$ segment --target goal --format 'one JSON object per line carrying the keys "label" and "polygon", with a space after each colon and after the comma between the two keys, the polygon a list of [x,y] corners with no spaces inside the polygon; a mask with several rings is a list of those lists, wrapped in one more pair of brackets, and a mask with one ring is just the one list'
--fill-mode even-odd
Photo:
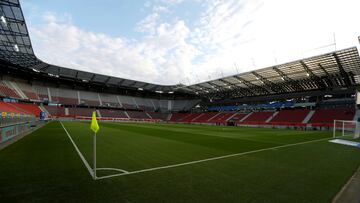
{"label": "goal", "polygon": [[360,132],[360,123],[356,121],[340,120],[334,120],[333,131],[333,136],[334,138],[337,137],[345,136],[355,138],[359,138]]}

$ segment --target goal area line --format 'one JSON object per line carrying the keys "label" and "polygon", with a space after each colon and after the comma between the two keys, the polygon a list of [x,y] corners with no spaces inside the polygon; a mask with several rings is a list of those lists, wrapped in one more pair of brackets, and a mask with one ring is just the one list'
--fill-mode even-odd
{"label": "goal area line", "polygon": [[[332,137],[327,137],[329,138],[324,138],[307,141],[290,144],[288,144],[267,148],[266,148],[255,150],[244,152],[231,154],[204,159],[192,161],[182,163],[163,166],[137,170],[133,171],[128,171],[123,169],[113,168],[98,168],[97,171],[100,170],[107,170],[116,171],[120,173],[115,174],[97,177],[96,176],[95,180],[98,180],[110,178],[121,176],[144,173],[149,172],[173,168],[190,165],[213,161],[239,156],[258,153],[261,152],[273,150],[295,146],[307,144],[317,142],[333,139]],[[69,138],[79,155],[85,166],[88,170],[91,176],[93,177],[93,174],[92,169],[80,151],[77,147],[75,143],[72,139],[71,136],[66,129],[62,123],[60,122],[62,126]]]}

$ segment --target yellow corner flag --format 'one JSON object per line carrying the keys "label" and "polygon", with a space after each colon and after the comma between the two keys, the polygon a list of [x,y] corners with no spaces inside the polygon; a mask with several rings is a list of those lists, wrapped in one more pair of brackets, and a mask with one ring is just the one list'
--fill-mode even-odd
{"label": "yellow corner flag", "polygon": [[90,127],[92,131],[94,131],[96,134],[100,128],[99,127],[96,117],[96,111],[93,111],[92,116],[91,127]]}

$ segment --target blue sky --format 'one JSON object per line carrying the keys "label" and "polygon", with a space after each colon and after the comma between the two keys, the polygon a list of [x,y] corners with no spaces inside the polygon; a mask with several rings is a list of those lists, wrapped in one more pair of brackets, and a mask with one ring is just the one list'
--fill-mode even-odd
{"label": "blue sky", "polygon": [[139,22],[152,12],[155,5],[163,6],[167,6],[171,11],[163,13],[162,17],[166,20],[179,18],[184,19],[190,25],[194,22],[191,20],[197,18],[200,13],[201,5],[199,2],[193,1],[186,1],[176,6],[176,9],[166,3],[157,3],[160,1],[149,1],[137,0],[133,1],[125,0],[105,0],[101,1],[97,0],[50,0],[37,0],[33,1],[21,1],[23,9],[28,22],[35,26],[41,25],[42,21],[42,14],[49,12],[60,14],[67,14],[71,15],[72,21],[75,25],[85,30],[101,33],[105,33],[112,37],[121,36],[119,35],[129,38],[139,38],[144,36],[135,30],[136,25]]}
{"label": "blue sky", "polygon": [[160,84],[195,83],[264,67],[334,50],[334,33],[338,49],[358,45],[357,38],[360,33],[357,26],[360,15],[357,10],[360,6],[358,0],[294,0],[290,2],[285,0],[150,0],[143,1],[117,0],[32,0],[21,0],[23,10],[36,55],[44,61],[58,65],[77,69]]}

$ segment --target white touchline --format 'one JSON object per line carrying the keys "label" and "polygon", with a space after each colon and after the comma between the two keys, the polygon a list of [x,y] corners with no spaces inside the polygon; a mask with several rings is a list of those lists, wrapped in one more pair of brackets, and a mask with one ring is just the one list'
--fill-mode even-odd
{"label": "white touchline", "polygon": [[122,169],[114,168],[99,168],[95,169],[98,171],[99,170],[109,170],[116,171],[124,173],[130,173],[127,171]]}
{"label": "white touchline", "polygon": [[109,178],[118,176],[122,176],[134,174],[147,172],[159,170],[164,169],[173,168],[181,166],[189,165],[206,162],[216,160],[239,156],[256,153],[271,150],[299,145],[322,141],[325,140],[334,139],[332,138],[324,138],[320,139],[314,140],[284,145],[273,147],[256,150],[232,154],[216,157],[210,158],[194,161],[177,164],[164,166],[134,171],[126,172],[128,173],[115,174],[106,176],[98,177],[97,180]]}
{"label": "white touchline", "polygon": [[64,126],[62,122],[60,122],[60,123],[65,131],[68,137],[72,143],[74,147],[79,155],[85,166],[88,170],[91,176],[93,177],[93,172],[90,166],[80,151],[70,135]]}

